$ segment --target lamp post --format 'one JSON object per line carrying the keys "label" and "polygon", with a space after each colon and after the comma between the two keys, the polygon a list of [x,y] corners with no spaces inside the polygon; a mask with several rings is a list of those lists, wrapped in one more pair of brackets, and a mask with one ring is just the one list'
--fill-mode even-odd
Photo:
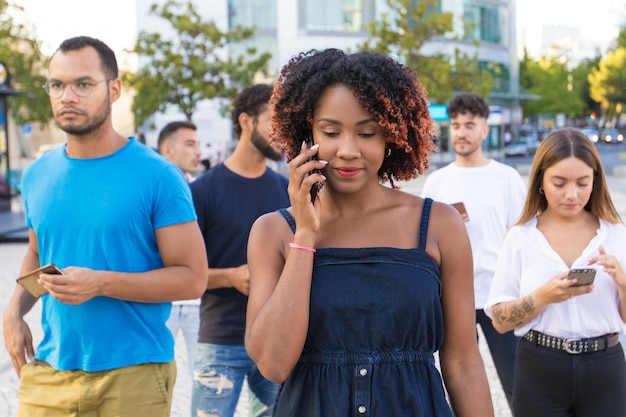
{"label": "lamp post", "polygon": [[0,61],[0,211],[10,211],[11,207],[11,199],[12,195],[9,180],[10,165],[9,152],[8,127],[8,116],[7,97],[21,95],[25,95],[25,93],[14,90],[10,87],[10,74],[5,64]]}

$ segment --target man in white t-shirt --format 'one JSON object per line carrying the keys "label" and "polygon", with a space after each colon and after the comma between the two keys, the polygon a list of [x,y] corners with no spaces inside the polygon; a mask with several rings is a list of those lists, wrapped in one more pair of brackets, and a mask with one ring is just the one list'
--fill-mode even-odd
{"label": "man in white t-shirt", "polygon": [[498,253],[509,227],[517,222],[527,193],[524,181],[515,169],[485,156],[482,149],[483,144],[489,133],[488,117],[489,107],[484,99],[478,94],[465,92],[457,95],[448,103],[448,114],[450,118],[450,139],[456,154],[455,161],[446,166],[431,173],[426,180],[422,195],[448,204],[463,203],[464,209],[458,208],[465,221],[473,252],[474,274],[474,293],[476,309],[476,321],[481,327],[486,339],[508,402],[512,405],[512,394],[515,351],[519,340],[513,333],[499,334],[493,327],[490,320],[485,314],[483,308],[487,298],[495,267]]}
{"label": "man in white t-shirt", "polygon": [[[200,164],[201,150],[196,125],[188,121],[176,121],[169,123],[163,127],[158,136],[158,152],[182,170],[188,182],[192,182]],[[200,299],[173,301],[170,317],[166,323],[175,339],[180,330],[183,334],[187,351],[187,364],[190,377],[192,377],[197,350],[197,344],[200,320],[199,315]]]}

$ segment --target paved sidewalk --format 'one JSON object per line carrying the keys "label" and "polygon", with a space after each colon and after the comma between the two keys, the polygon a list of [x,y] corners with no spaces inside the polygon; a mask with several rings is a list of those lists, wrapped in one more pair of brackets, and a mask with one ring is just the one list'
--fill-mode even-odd
{"label": "paved sidewalk", "polygon": [[[15,285],[15,279],[19,274],[21,261],[26,249],[26,243],[0,243],[0,310],[4,311]],[[14,417],[16,412],[18,381],[7,353],[4,347],[4,339],[0,333],[0,417]],[[174,392],[174,398],[171,417],[188,417],[190,413],[191,381],[185,370],[186,363],[184,343],[182,336],[177,339],[176,358],[178,364],[179,376]],[[495,369],[483,337],[479,337],[480,347],[490,384],[493,402],[497,417],[512,417],[496,374]],[[622,217],[626,220],[626,178],[608,177],[608,183],[611,190],[613,199]],[[35,307],[27,316],[27,321],[31,327],[36,343],[41,339],[41,331],[39,323],[40,302]],[[422,187],[425,177],[401,185],[404,191],[417,194],[421,192]],[[245,391],[237,410],[236,417],[243,417],[248,415],[248,403]]]}

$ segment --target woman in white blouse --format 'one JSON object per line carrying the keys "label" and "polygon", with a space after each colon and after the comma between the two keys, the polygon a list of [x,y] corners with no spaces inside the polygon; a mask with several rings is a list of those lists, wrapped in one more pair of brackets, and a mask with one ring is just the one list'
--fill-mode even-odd
{"label": "woman in white blouse", "polygon": [[[502,333],[512,330],[522,338],[517,349],[513,399],[515,417],[626,417],[626,361],[617,335],[623,332],[626,317],[626,230],[611,200],[600,159],[594,144],[582,133],[574,129],[560,129],[549,134],[542,142],[535,156],[529,181],[529,190],[520,221],[509,230],[499,258],[485,311],[492,319],[494,327]],[[595,281],[591,284],[577,286],[577,279],[568,279],[569,269],[596,269]]]}

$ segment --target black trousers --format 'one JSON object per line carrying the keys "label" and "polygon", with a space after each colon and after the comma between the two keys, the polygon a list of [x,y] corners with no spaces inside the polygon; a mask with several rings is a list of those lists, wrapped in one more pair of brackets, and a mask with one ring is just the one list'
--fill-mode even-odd
{"label": "black trousers", "polygon": [[517,349],[513,401],[515,417],[626,417],[626,363],[621,343],[604,351],[574,355],[565,352],[539,346],[522,338]]}

